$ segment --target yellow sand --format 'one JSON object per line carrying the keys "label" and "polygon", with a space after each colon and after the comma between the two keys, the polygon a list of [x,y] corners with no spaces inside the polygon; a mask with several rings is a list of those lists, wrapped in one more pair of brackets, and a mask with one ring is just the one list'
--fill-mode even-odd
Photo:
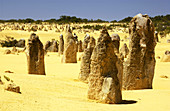
{"label": "yellow sand", "polygon": [[[13,92],[5,91],[4,88],[5,85],[0,85],[0,110],[3,111],[170,111],[170,71],[169,70],[170,66],[170,62],[168,63],[160,62],[160,59],[156,59],[156,63],[155,74],[153,84],[153,89],[145,90],[122,91],[123,100],[132,101],[132,102],[137,101],[133,104],[117,104],[119,105],[111,104],[102,104],[92,100],[88,100],[87,97],[88,85],[81,82],[77,79],[80,71],[80,61],[76,64],[64,64],[60,62],[62,56],[58,56],[58,53],[48,53],[49,56],[45,56],[45,64],[46,76],[38,75],[31,75],[27,74],[27,61],[25,53],[19,53],[19,55],[9,54],[11,55],[3,55],[5,48],[0,48],[0,76],[4,82],[3,75],[10,77],[16,84],[20,86],[22,94],[18,94]],[[4,31],[0,33],[0,39],[4,39],[5,35],[12,36],[18,39],[22,38],[29,39],[30,33],[23,31]],[[50,40],[53,38],[58,39],[60,33],[56,33],[53,31],[46,32],[40,31],[36,32],[39,36],[41,41],[44,43],[48,40]],[[169,49],[170,45],[166,41],[169,37],[165,39],[161,39],[161,43],[158,43],[156,47],[156,57],[159,56],[161,57],[164,52]],[[84,38],[85,34],[77,34],[81,40]],[[7,69],[15,73],[10,74],[4,73]],[[94,32],[97,34],[93,34],[96,39],[99,35],[99,32]],[[118,33],[122,38],[128,34]],[[169,77],[169,78],[161,78],[160,75],[165,75]],[[122,41],[121,45],[124,43]],[[108,33],[112,34],[111,32]],[[80,55],[80,53],[77,54]]]}

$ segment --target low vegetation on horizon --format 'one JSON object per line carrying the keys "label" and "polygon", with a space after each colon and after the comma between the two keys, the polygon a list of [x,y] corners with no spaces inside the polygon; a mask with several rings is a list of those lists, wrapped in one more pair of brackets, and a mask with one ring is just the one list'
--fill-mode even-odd
{"label": "low vegetation on horizon", "polygon": [[[0,18],[0,23],[9,22],[27,23],[35,23],[39,24],[43,22],[54,23],[60,23],[58,24],[64,23],[62,24],[69,23],[109,23],[109,21],[107,21],[99,19],[95,20],[91,19],[89,20],[85,18],[81,19],[83,18],[78,18],[75,16],[69,16],[63,15],[58,19],[56,19],[52,18],[54,19],[44,20],[35,20],[30,18],[22,19],[18,19],[2,20]],[[163,16],[165,15],[159,15],[154,17],[150,17],[153,22],[170,22],[170,14],[166,14],[168,15]],[[130,22],[133,17],[127,17],[123,19],[118,21],[116,20],[110,21],[110,23],[117,23],[115,22],[122,23],[126,23]]]}
{"label": "low vegetation on horizon", "polygon": [[[119,26],[125,28],[129,27],[128,26],[128,23],[131,21],[132,17],[127,17],[123,19],[118,21],[117,20],[109,21],[111,22],[99,19],[95,20],[91,19],[91,20],[86,19],[78,18],[75,16],[69,16],[63,15],[58,19],[41,20],[34,20],[30,18],[24,19],[17,19],[19,20],[15,19],[5,20],[0,20],[0,23],[27,23],[40,24],[44,23],[53,24],[53,23],[58,24],[62,24],[79,23],[87,23],[85,24],[90,23],[113,23],[111,24],[106,28],[111,29],[115,27],[115,26]],[[150,17],[153,22],[156,31],[159,32],[160,35],[165,35],[170,33],[170,14],[166,14],[168,15],[163,16],[165,15],[159,15],[154,17]],[[98,30],[102,28],[102,26],[100,25],[93,26],[89,25],[84,25],[86,26],[80,27],[86,29],[91,29]]]}

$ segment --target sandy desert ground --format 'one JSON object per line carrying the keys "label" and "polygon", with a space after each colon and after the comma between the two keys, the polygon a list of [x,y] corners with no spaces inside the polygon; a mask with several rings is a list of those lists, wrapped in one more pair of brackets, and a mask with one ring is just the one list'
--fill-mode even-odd
{"label": "sandy desert ground", "polygon": [[[3,111],[65,111],[144,111],[170,111],[170,72],[169,70],[170,66],[170,62],[160,62],[160,59],[156,58],[155,76],[153,82],[153,89],[140,90],[122,91],[123,98],[128,104],[102,104],[92,100],[87,99],[87,95],[88,85],[78,80],[78,77],[80,69],[80,65],[81,61],[75,64],[67,64],[61,63],[61,56],[58,55],[58,53],[48,53],[49,56],[45,56],[45,64],[46,76],[42,75],[31,75],[27,74],[27,61],[25,53],[19,53],[19,55],[12,54],[4,55],[5,48],[0,47],[0,75],[2,78],[2,81],[6,81],[2,77],[5,75],[12,79],[16,84],[20,86],[21,90],[21,94],[11,92],[4,90],[4,85],[0,85],[0,110]],[[10,31],[0,31],[0,39],[4,39],[6,35],[15,37],[17,39],[23,38],[27,40],[32,32],[20,31]],[[170,43],[166,43],[166,39],[170,39],[170,36],[165,37],[167,38],[160,39],[161,42],[157,44],[155,51],[156,52],[155,57],[159,56],[161,57],[166,50],[170,50]],[[59,35],[62,33],[57,33],[54,31],[42,32],[44,31],[39,31],[35,33],[39,35],[41,41],[44,43],[48,40],[50,40],[53,38],[59,40]],[[95,38],[99,38],[99,31],[94,33],[89,33],[89,35],[93,35]],[[79,39],[83,40],[85,34],[81,34],[77,33]],[[129,34],[118,33],[121,38]],[[9,70],[15,73],[5,73],[8,69]],[[162,75],[165,75],[169,78],[161,78]],[[109,32],[110,36],[113,32]],[[125,42],[121,42],[121,46],[122,44]],[[82,53],[78,53],[78,57],[79,55]]]}

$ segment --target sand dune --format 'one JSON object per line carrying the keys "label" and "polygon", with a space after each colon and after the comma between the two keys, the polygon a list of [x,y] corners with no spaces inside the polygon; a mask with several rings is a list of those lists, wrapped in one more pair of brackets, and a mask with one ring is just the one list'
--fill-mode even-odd
{"label": "sand dune", "polygon": [[[122,91],[123,99],[128,104],[119,104],[115,105],[109,104],[102,104],[92,100],[87,100],[87,95],[88,85],[79,81],[78,77],[80,69],[80,61],[76,64],[65,64],[61,63],[61,56],[58,55],[58,53],[48,53],[49,56],[45,56],[45,64],[46,76],[38,75],[31,75],[27,74],[27,61],[25,53],[19,53],[19,55],[10,54],[5,56],[3,53],[6,48],[0,48],[0,75],[3,79],[3,74],[11,78],[15,83],[21,87],[21,94],[16,93],[7,91],[4,90],[4,85],[0,85],[0,110],[3,111],[60,111],[97,111],[137,111],[141,110],[150,111],[170,111],[169,99],[170,100],[170,73],[169,69],[170,67],[170,63],[166,62],[160,62],[160,59],[156,59],[156,63],[155,74],[153,84],[153,89],[145,90]],[[17,39],[23,38],[27,40],[30,35],[30,32],[18,31],[4,31],[0,33],[0,39],[4,39],[5,35],[13,36]],[[166,39],[170,39],[170,35],[166,38],[160,39],[161,43],[158,43],[155,50],[156,52],[156,57],[159,56],[161,57],[165,51],[169,49],[170,44],[166,43]],[[36,32],[39,36],[41,41],[44,43],[48,40],[50,40],[53,38],[58,39],[60,33],[55,33],[54,31],[48,32],[38,31],[40,32]],[[84,38],[85,34],[77,34],[81,40]],[[96,34],[90,34],[96,38],[99,36],[99,32],[96,32]],[[128,34],[118,33],[121,38]],[[161,78],[162,74],[168,76],[169,78]],[[14,72],[15,73],[3,73],[7,70]],[[124,43],[122,41],[121,45]],[[111,32],[108,33],[112,34]],[[1,80],[5,81],[4,79]],[[80,55],[80,53],[77,54]]]}

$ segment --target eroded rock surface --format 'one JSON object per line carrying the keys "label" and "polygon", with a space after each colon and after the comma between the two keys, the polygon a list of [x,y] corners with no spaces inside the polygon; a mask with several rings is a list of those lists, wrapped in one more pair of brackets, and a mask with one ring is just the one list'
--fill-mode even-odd
{"label": "eroded rock surface", "polygon": [[14,84],[15,83],[11,83],[9,84],[8,84],[6,89],[5,90],[14,92],[18,93],[22,93],[20,91],[20,87]]}
{"label": "eroded rock surface", "polygon": [[125,57],[126,59],[129,52],[129,50],[126,43],[123,43],[125,44],[121,47],[120,52],[120,56],[124,59]]}
{"label": "eroded rock surface", "polygon": [[119,35],[115,33],[114,32],[111,36],[111,39],[114,45],[115,49],[114,48],[115,52],[115,53],[119,53],[120,39]]}
{"label": "eroded rock surface", "polygon": [[90,72],[91,57],[93,50],[95,46],[95,39],[92,37],[90,37],[87,48],[84,49],[83,55],[81,59],[81,65],[79,77],[80,80],[87,83],[88,81],[87,80],[89,76]]}
{"label": "eroded rock surface", "polygon": [[32,35],[31,33],[30,40],[29,38],[28,43],[26,51],[27,60],[28,70],[28,74],[32,74],[45,75],[45,71],[44,58],[44,51],[42,42],[40,41],[38,36],[37,35],[33,33]]}
{"label": "eroded rock surface", "polygon": [[82,40],[78,41],[78,52],[83,52],[83,50],[82,41],[80,41]]}
{"label": "eroded rock surface", "polygon": [[59,54],[62,55],[63,55],[64,49],[64,41],[62,33],[60,36],[59,47]]}
{"label": "eroded rock surface", "polygon": [[144,89],[151,89],[152,87],[152,83],[154,75],[155,63],[155,48],[156,42],[154,36],[154,27],[150,18],[146,15],[138,14],[132,19],[129,25],[129,31],[130,39],[129,48],[129,52],[127,60],[124,62],[123,77],[123,89],[127,90]]}
{"label": "eroded rock surface", "polygon": [[90,99],[94,99],[100,102],[105,103],[120,103],[122,102],[122,98],[120,86],[119,81],[117,75],[119,71],[118,70],[117,66],[116,66],[118,59],[114,51],[114,45],[106,29],[104,27],[103,30],[102,30],[99,38],[97,44],[94,49],[91,58],[91,64],[90,66],[91,70],[89,76],[89,81],[88,98]]}
{"label": "eroded rock surface", "polygon": [[66,32],[64,42],[64,51],[62,61],[64,63],[77,63],[77,46],[76,41],[72,34],[72,32],[69,25],[66,27]]}
{"label": "eroded rock surface", "polygon": [[45,47],[45,51],[48,52],[58,52],[58,44],[56,40],[52,39],[51,43],[50,41],[48,41],[46,42]]}

